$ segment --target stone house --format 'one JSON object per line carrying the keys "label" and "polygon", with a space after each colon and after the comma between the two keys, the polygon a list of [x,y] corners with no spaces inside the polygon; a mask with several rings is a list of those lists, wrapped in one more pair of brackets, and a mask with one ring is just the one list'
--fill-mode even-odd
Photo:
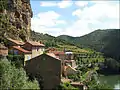
{"label": "stone house", "polygon": [[23,42],[18,40],[10,39],[12,38],[7,38],[8,46],[9,51],[8,49],[9,54],[14,55],[23,55],[24,57],[24,62],[23,60],[25,66],[25,61],[30,60],[30,59],[40,55],[41,54],[43,54],[45,45],[40,42],[36,42],[32,41]]}
{"label": "stone house", "polygon": [[4,46],[4,45],[0,43],[0,58],[3,58],[7,56],[8,54],[8,48]]}
{"label": "stone house", "polygon": [[40,42],[31,41],[27,41],[23,46],[23,48],[27,50],[32,52],[32,58],[33,58],[42,54],[43,54],[43,53],[45,49],[44,50],[45,45]]}
{"label": "stone house", "polygon": [[65,53],[62,51],[57,51],[53,52],[57,58],[62,59],[60,60],[65,60]]}
{"label": "stone house", "polygon": [[63,68],[62,72],[63,76],[67,78],[68,75],[73,75],[77,73],[77,71],[74,67],[73,69],[70,65],[65,65]]}
{"label": "stone house", "polygon": [[24,43],[25,44],[23,41],[15,40],[10,38],[6,38],[8,47],[8,53],[11,55],[23,55],[24,59],[25,60],[21,62],[23,62],[23,65],[25,65],[25,61],[31,59],[31,55],[32,55],[31,51],[29,51],[23,48]]}
{"label": "stone house", "polygon": [[59,51],[55,48],[49,48],[45,51],[48,53],[53,53],[56,57],[57,58],[61,59],[62,60],[66,59],[65,58],[65,52],[63,51]]}
{"label": "stone house", "polygon": [[[75,68],[77,67],[76,62],[74,59],[74,54],[71,52],[58,51],[54,48],[48,48],[47,51],[48,52],[53,56],[56,58],[61,60],[61,70],[62,76],[66,76],[63,74],[67,72],[68,74],[66,75],[75,74],[76,73],[76,69]],[[66,71],[65,68],[65,67],[67,67]],[[70,66],[70,67],[69,68],[69,66]]]}
{"label": "stone house", "polygon": [[77,66],[75,60],[64,60],[65,65],[69,65],[73,68],[76,68]]}
{"label": "stone house", "polygon": [[50,47],[46,49],[46,52],[49,53],[54,53],[52,52],[56,51],[58,50],[56,48],[52,48]]}
{"label": "stone house", "polygon": [[[40,84],[40,85],[42,84],[43,89],[52,89],[56,87],[56,86],[60,84],[61,80],[61,60],[55,58],[50,55],[46,54],[41,54],[43,55],[40,55],[36,57],[31,59],[32,60],[26,61],[25,69],[29,76],[32,77],[36,77],[38,81]],[[42,83],[39,82],[41,82],[41,78],[39,77],[42,77]]]}
{"label": "stone house", "polygon": [[13,47],[9,48],[9,52],[13,55],[23,55],[24,57],[24,62],[23,60],[24,63],[23,64],[25,65],[25,61],[30,60],[32,58],[32,54],[31,51],[26,50],[22,48],[19,46],[11,46]]}

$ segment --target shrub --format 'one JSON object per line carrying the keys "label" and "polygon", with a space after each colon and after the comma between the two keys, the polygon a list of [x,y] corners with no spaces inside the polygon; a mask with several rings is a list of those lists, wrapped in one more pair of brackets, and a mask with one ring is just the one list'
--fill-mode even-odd
{"label": "shrub", "polygon": [[20,67],[24,65],[24,56],[22,55],[9,55],[8,54],[7,59],[13,63],[13,65],[14,63],[16,67]]}
{"label": "shrub", "polygon": [[77,90],[79,89],[74,87],[68,82],[64,83],[62,83],[55,89],[60,90]]}
{"label": "shrub", "polygon": [[3,89],[39,89],[39,85],[35,79],[33,82],[32,82],[28,80],[28,77],[26,77],[26,73],[23,68],[18,69],[14,66],[16,65],[11,65],[11,63],[7,60],[1,60],[0,63],[0,88]]}

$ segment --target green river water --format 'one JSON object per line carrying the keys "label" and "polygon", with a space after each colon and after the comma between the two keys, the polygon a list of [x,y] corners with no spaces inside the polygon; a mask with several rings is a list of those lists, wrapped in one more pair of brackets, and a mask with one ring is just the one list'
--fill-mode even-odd
{"label": "green river water", "polygon": [[106,83],[111,86],[111,87],[115,89],[119,89],[120,90],[120,75],[110,75],[108,76],[101,76],[99,77],[100,83]]}

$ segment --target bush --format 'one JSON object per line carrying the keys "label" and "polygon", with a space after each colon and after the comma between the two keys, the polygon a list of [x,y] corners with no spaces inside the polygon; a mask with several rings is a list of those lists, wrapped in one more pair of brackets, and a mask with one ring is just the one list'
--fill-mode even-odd
{"label": "bush", "polygon": [[14,66],[16,65],[11,65],[11,63],[7,60],[1,60],[0,63],[0,88],[3,89],[39,89],[39,85],[37,81],[35,80],[32,82],[28,80],[28,77],[26,77],[26,73],[23,69],[23,68],[18,69]]}
{"label": "bush", "polygon": [[16,67],[20,67],[24,65],[24,56],[22,55],[8,55],[7,58],[8,60],[15,64]]}
{"label": "bush", "polygon": [[68,82],[64,83],[62,83],[55,89],[60,90],[77,90],[79,89],[74,87]]}
{"label": "bush", "polygon": [[104,84],[95,84],[91,85],[89,89],[90,89],[93,90],[91,89],[98,90],[104,89],[108,90],[112,90],[112,89],[109,85],[102,83]]}

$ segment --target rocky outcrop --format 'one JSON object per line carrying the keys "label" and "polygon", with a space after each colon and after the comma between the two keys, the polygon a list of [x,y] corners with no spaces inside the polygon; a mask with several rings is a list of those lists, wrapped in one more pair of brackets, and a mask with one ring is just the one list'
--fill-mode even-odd
{"label": "rocky outcrop", "polygon": [[0,3],[1,3],[0,6],[0,30],[1,28],[0,34],[4,36],[10,37],[15,39],[19,39],[20,38],[24,40],[25,40],[29,39],[30,35],[30,32],[31,28],[30,30],[31,24],[31,18],[33,14],[32,13],[30,2],[30,0],[1,0]]}

